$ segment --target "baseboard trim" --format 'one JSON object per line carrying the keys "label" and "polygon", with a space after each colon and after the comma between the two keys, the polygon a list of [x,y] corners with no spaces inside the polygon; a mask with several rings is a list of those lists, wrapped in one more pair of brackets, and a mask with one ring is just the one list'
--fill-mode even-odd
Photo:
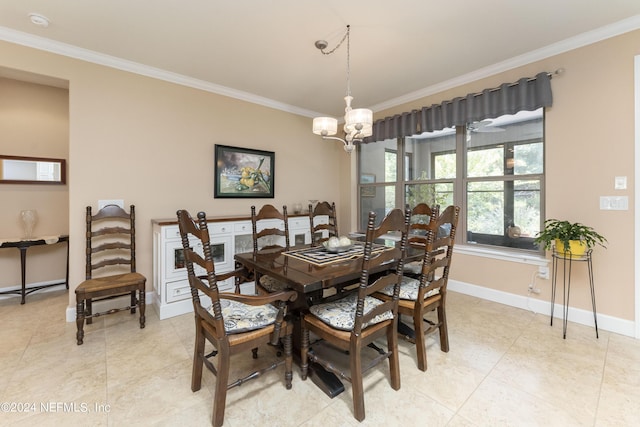
{"label": "baseboard trim", "polygon": [[[551,301],[543,301],[535,297],[522,296],[492,289],[467,283],[453,280],[449,280],[448,285],[449,290],[491,301],[531,311],[549,316],[551,311]],[[599,330],[605,330],[627,336],[631,337],[635,337],[635,322],[626,320],[603,314],[597,313],[598,326]],[[571,322],[593,327],[594,323],[593,315],[592,311],[569,307],[568,314],[569,323]],[[556,303],[554,307],[554,318],[562,319],[563,305]]]}
{"label": "baseboard trim", "polygon": [[[27,283],[25,286],[27,291],[31,288],[50,285],[54,284],[58,284],[61,286],[65,286],[65,278],[60,278],[62,279],[44,281],[40,282],[31,283]],[[0,288],[0,292],[4,292],[19,291],[21,290],[21,285],[14,285],[16,286],[11,286]],[[4,298],[12,296],[17,294],[0,294],[0,298]],[[44,288],[40,291],[47,292],[51,291],[51,288]],[[55,287],[53,290],[56,290]]]}
{"label": "baseboard trim", "polygon": [[[447,286],[450,291],[456,292],[526,310],[541,314],[550,315],[551,301],[543,301],[535,297],[522,296],[450,279]],[[599,329],[608,331],[635,338],[635,322],[603,314],[597,312],[598,325]],[[586,310],[569,307],[569,322],[594,327],[593,314],[590,310]],[[95,308],[100,311],[104,311],[125,303],[117,303],[122,298],[95,303]],[[75,322],[76,314],[75,306],[68,306],[66,312],[66,322]],[[155,303],[155,295],[153,291],[145,293],[147,310]],[[563,305],[556,303],[554,309],[554,318],[562,319]],[[190,306],[192,301],[187,300]],[[129,297],[123,295],[122,299]]]}

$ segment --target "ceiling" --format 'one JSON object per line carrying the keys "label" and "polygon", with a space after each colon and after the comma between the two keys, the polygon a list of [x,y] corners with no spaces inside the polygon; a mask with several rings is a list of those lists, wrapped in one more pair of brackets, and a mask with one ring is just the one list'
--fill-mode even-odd
{"label": "ceiling", "polygon": [[[343,98],[346,91],[346,44],[327,57],[314,47],[315,40],[326,39],[329,51],[341,40],[347,25],[351,26],[351,88],[354,108],[367,107],[377,111],[451,87],[639,28],[640,24],[640,0],[543,0],[527,1],[505,0],[398,0],[394,2],[375,0],[193,0],[189,1],[167,0],[140,1],[124,0],[1,0],[0,5],[0,39],[102,64],[195,87],[311,117],[320,114],[338,117],[344,114]],[[45,16],[51,21],[47,29],[30,23],[28,14],[34,12]]]}

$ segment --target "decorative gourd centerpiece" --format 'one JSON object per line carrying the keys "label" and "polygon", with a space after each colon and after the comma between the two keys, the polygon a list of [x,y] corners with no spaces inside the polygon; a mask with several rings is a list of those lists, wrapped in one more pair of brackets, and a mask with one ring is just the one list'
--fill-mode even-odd
{"label": "decorative gourd centerpiece", "polygon": [[353,246],[353,242],[346,236],[339,236],[341,237],[332,236],[327,240],[323,242],[323,245],[326,250],[331,253],[338,253],[343,252],[349,250]]}
{"label": "decorative gourd centerpiece", "polygon": [[607,241],[605,237],[598,233],[593,228],[580,223],[573,223],[565,220],[547,219],[544,224],[544,228],[536,236],[534,243],[543,246],[547,251],[555,244],[555,251],[563,256],[580,257],[584,256],[587,250],[592,248],[597,245],[606,248]]}

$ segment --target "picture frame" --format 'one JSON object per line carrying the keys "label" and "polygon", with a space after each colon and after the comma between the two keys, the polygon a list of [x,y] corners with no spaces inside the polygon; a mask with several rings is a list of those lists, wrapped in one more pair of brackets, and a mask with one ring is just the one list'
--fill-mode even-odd
{"label": "picture frame", "polygon": [[[361,186],[361,197],[376,197],[376,186]],[[376,182],[376,174],[366,174],[362,173],[360,177],[360,184],[372,184]]]}
{"label": "picture frame", "polygon": [[214,198],[274,198],[275,152],[216,144],[214,159]]}
{"label": "picture frame", "polygon": [[370,174],[362,173],[360,179],[360,183],[362,184],[366,184],[375,183],[376,181],[376,175],[374,174]]}

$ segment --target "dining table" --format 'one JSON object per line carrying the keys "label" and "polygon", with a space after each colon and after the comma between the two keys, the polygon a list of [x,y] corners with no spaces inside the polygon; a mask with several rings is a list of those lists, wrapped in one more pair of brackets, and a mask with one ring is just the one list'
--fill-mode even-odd
{"label": "dining table", "polygon": [[[294,331],[300,331],[299,323],[295,319],[310,306],[322,302],[327,293],[334,293],[344,287],[358,282],[361,274],[364,249],[364,242],[356,240],[349,249],[341,252],[333,252],[322,246],[303,245],[292,247],[288,250],[279,249],[235,254],[235,262],[250,273],[261,275],[268,275],[279,281],[287,283],[288,287],[298,292],[299,296],[288,308],[294,319]],[[312,365],[310,378],[330,397],[334,397],[344,391],[344,386],[338,378],[318,365]],[[380,239],[375,242],[372,251],[374,253],[394,248],[400,242],[397,237],[391,236],[387,239]],[[424,251],[408,247],[406,252],[405,263],[423,256]],[[379,266],[369,273],[374,274],[395,268],[394,261]],[[299,334],[294,332],[294,349],[299,350]]]}

